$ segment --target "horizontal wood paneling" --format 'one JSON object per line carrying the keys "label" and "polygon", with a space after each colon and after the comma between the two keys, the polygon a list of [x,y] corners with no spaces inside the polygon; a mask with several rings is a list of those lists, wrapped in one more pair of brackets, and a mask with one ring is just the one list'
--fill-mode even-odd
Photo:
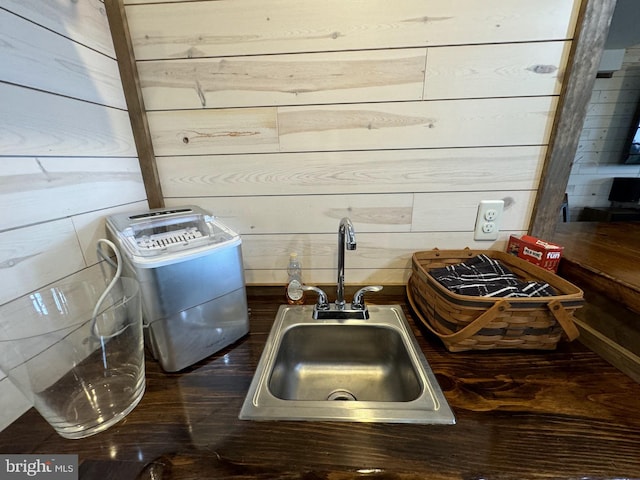
{"label": "horizontal wood paneling", "polygon": [[523,190],[534,190],[537,185],[536,179],[542,167],[546,148],[539,146],[489,148],[353,151],[233,155],[158,157],[158,166],[165,196],[170,197],[243,196],[250,192],[254,195],[307,194],[376,193],[449,191],[518,189]]}
{"label": "horizontal wood paneling", "polygon": [[471,231],[474,227],[479,203],[483,200],[504,200],[505,205],[499,227],[504,230],[527,230],[535,196],[535,191],[527,190],[525,191],[491,191],[420,193],[415,194],[412,222],[412,231]]}
{"label": "horizontal wood paneling", "polygon": [[21,228],[19,232],[11,231],[0,233],[0,283],[4,286],[0,291],[0,305],[27,292],[80,270],[85,267],[84,261],[79,249],[73,225],[69,218]]}
{"label": "horizontal wood paneling", "polygon": [[[504,250],[510,234],[521,234],[526,232],[505,230],[499,233],[499,239],[494,242],[474,242],[469,232],[370,233],[356,232],[357,240],[357,250],[345,252],[346,283],[356,285],[371,284],[394,285],[406,283],[411,273],[411,257],[413,252],[438,248],[461,249],[467,247],[481,249],[493,249]],[[245,267],[246,281],[253,284],[286,284],[287,275],[281,260],[286,259],[291,251],[297,252],[302,265],[304,279],[312,283],[329,286],[327,292],[331,299],[335,298],[335,291],[337,260],[337,238],[335,234],[248,235],[243,235],[243,259]]]}
{"label": "horizontal wood paneling", "polygon": [[167,199],[167,205],[174,206],[192,201],[210,211],[233,229],[242,234],[246,233],[259,234],[326,233],[336,231],[340,220],[348,215],[360,231],[381,232],[408,232],[411,228],[411,218],[413,194],[398,194],[392,195],[374,194],[372,195],[321,195],[252,197],[178,198]]}
{"label": "horizontal wood paneling", "polygon": [[122,110],[106,107],[25,88],[6,84],[0,84],[0,96],[3,100],[0,106],[0,155],[12,156],[25,155],[74,156],[122,156],[137,157],[127,113]]}
{"label": "horizontal wood paneling", "polygon": [[474,0],[437,0],[426,3],[422,0],[404,0],[400,2],[354,0],[347,3],[341,0],[328,0],[324,2],[292,2],[288,0],[242,0],[220,0],[205,2],[185,2],[128,6],[127,11],[137,60],[257,54],[396,48],[419,46],[513,42],[571,38],[577,12],[573,0],[513,0],[506,6],[502,0],[488,0],[481,2]]}
{"label": "horizontal wood paneling", "polygon": [[506,206],[502,221],[503,228],[507,230],[526,230],[535,194],[531,191],[481,192],[440,192],[416,194],[365,194],[317,196],[313,195],[301,195],[258,197],[221,197],[177,198],[167,199],[167,205],[177,206],[191,201],[209,210],[222,221],[241,234],[268,234],[327,233],[336,231],[341,218],[349,216],[358,232],[389,232],[472,231],[479,202],[484,199],[505,199]]}
{"label": "horizontal wood paneling", "polygon": [[138,67],[145,105],[149,110],[283,105],[299,105],[313,103],[355,102],[378,98],[390,101],[399,100],[421,100],[424,80],[426,48],[411,49],[262,56],[139,62]]}
{"label": "horizontal wood paneling", "polygon": [[20,158],[4,157],[0,163],[0,231],[51,219],[60,218],[100,209],[114,203],[114,192],[118,191],[117,204],[136,202],[145,199],[145,194],[137,158],[84,158],[64,157]]}
{"label": "horizontal wood paneling", "polygon": [[554,97],[535,97],[529,98],[489,99],[344,105],[297,107],[278,107],[278,127],[281,151],[289,151],[413,148],[461,147],[507,145],[532,145],[544,143],[550,130],[556,102]]}
{"label": "horizontal wood paneling", "polygon": [[146,107],[150,110],[342,103],[366,102],[373,98],[386,101],[455,98],[467,98],[548,95],[559,95],[562,76],[561,66],[566,62],[570,41],[515,44],[438,47],[411,49],[281,55],[139,62],[138,67]]}
{"label": "horizontal wood paneling", "polygon": [[191,111],[186,110],[162,112],[148,112],[148,120],[155,152],[157,156],[165,155],[260,152],[278,152],[277,117],[275,108],[257,108],[255,109],[234,109]]}
{"label": "horizontal wood paneling", "polygon": [[98,239],[106,238],[106,217],[112,215],[125,212],[148,210],[148,204],[146,200],[143,200],[132,203],[124,204],[82,214],[77,215],[71,218],[86,265],[95,265],[99,260],[96,251]]}
{"label": "horizontal wood paneling", "polygon": [[546,95],[559,95],[562,83],[563,67],[567,59],[571,42],[555,42],[440,47],[428,49],[424,99],[465,98]]}
{"label": "horizontal wood paneling", "polygon": [[521,98],[363,104],[247,109],[227,109],[208,111],[183,111],[149,112],[149,121],[156,154],[162,156],[226,153],[360,150],[543,144],[549,132],[556,102],[554,97]]}
{"label": "horizontal wood paneling", "polygon": [[0,431],[7,427],[9,425],[17,418],[31,407],[31,403],[25,398],[9,380],[5,375],[4,379],[0,371],[0,396],[3,400],[3,414],[0,418]]}
{"label": "horizontal wood paneling", "polygon": [[55,0],[2,0],[2,8],[28,19],[34,23],[59,34],[77,43],[88,47],[113,57],[113,44],[108,26],[104,5],[101,0],[63,1]]}
{"label": "horizontal wood paneling", "polygon": [[125,103],[117,65],[115,60],[87,47],[71,43],[68,39],[4,10],[0,10],[0,57],[4,66],[0,71],[0,81],[22,85],[92,102],[124,109]]}
{"label": "horizontal wood paneling", "polygon": [[[371,247],[372,260],[360,249],[347,262],[348,281],[355,283],[403,283],[408,277],[410,252],[423,234],[426,248],[475,246],[504,248],[509,232],[522,233],[528,228],[581,0],[546,1],[476,2],[471,0],[322,2],[235,0],[162,1],[130,0],[126,7],[144,96],[166,205],[195,204],[203,206],[243,235],[248,283],[284,283],[288,251],[296,250],[307,262],[308,283],[335,283],[335,234],[341,216],[350,216],[360,237],[373,235],[379,247]],[[479,200],[505,199],[507,207],[498,242],[474,242],[472,233]]]}

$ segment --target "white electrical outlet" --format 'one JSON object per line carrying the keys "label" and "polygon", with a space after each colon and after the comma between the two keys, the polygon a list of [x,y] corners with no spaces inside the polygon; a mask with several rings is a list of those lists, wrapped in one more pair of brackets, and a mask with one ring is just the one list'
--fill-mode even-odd
{"label": "white electrical outlet", "polygon": [[479,203],[478,209],[474,233],[474,240],[496,240],[498,237],[502,215],[504,207],[504,200],[484,200]]}

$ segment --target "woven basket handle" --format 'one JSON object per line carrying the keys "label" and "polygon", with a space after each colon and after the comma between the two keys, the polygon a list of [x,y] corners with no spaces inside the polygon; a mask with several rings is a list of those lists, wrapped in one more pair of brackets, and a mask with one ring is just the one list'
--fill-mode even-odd
{"label": "woven basket handle", "polygon": [[423,324],[433,333],[440,338],[452,342],[459,342],[471,337],[491,322],[501,313],[510,308],[509,302],[503,299],[498,301],[490,308],[477,318],[462,329],[451,334],[443,334],[435,330],[422,316],[422,315],[416,307],[413,298],[412,292],[407,288],[407,293],[409,301],[413,308],[413,310],[421,319]]}
{"label": "woven basket handle", "polygon": [[567,336],[568,340],[571,341],[575,340],[579,335],[579,331],[574,323],[572,319],[572,315],[567,312],[560,301],[555,300],[548,303],[547,305],[550,311]]}
{"label": "woven basket handle", "polygon": [[510,308],[509,302],[505,300],[500,300],[481,315],[462,329],[452,334],[438,334],[442,338],[454,342],[459,342],[471,337],[494,320],[499,314]]}

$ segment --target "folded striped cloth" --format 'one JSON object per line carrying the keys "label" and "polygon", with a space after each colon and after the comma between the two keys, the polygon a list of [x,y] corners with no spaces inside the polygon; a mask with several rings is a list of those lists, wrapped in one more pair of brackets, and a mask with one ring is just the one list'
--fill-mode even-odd
{"label": "folded striped cloth", "polygon": [[556,295],[554,290],[547,282],[522,281],[502,263],[483,254],[480,254],[465,262],[441,268],[431,269],[428,273],[449,290],[457,294],[473,296],[494,297],[508,297],[512,298],[523,297],[550,296]]}

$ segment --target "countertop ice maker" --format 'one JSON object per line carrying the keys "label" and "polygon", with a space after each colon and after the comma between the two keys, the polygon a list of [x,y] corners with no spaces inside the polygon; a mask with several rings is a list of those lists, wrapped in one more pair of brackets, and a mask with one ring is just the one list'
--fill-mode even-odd
{"label": "countertop ice maker", "polygon": [[240,236],[196,205],[117,214],[107,217],[106,223],[108,236],[119,248],[123,263],[123,275],[135,278],[140,282],[146,331],[145,341],[152,354],[165,371],[172,372],[181,370],[205,358],[238,340],[249,331],[249,316],[243,267]]}

